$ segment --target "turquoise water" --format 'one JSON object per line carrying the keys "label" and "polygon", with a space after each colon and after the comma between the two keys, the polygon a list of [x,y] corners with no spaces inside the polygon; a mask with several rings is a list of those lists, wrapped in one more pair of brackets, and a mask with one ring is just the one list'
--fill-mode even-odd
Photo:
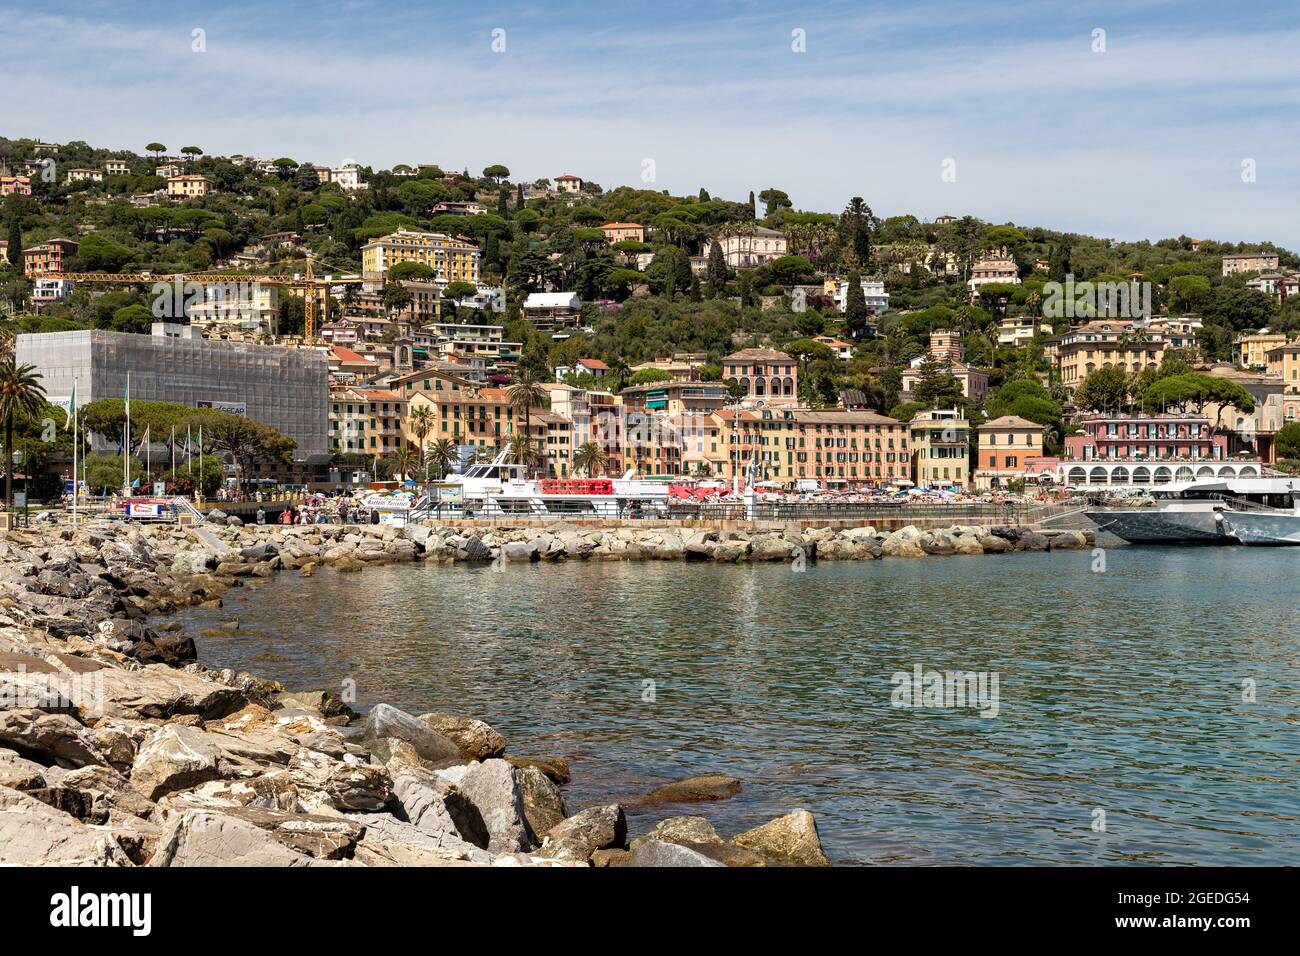
{"label": "turquoise water", "polygon": [[[385,700],[416,713],[436,709],[482,718],[506,735],[515,754],[568,756],[573,764],[570,809],[642,793],[663,780],[709,771],[743,779],[742,795],[727,802],[629,813],[633,834],[674,813],[703,813],[728,835],[800,806],[815,812],[826,851],[838,863],[979,864],[1294,864],[1300,861],[1300,805],[1296,785],[1300,729],[1299,550],[1132,548],[1107,550],[1104,573],[1086,552],[810,564],[802,574],[788,567],[665,563],[578,563],[489,567],[402,564],[351,574],[281,575],[257,590],[231,591],[223,609],[185,612],[187,631],[238,617],[243,627],[232,637],[197,637],[201,660],[279,678],[292,689],[337,688],[354,679],[360,708]],[[922,668],[998,674],[998,715],[985,718],[968,709],[894,707],[892,674]],[[1254,681],[1254,701],[1242,700],[1246,680]]]}

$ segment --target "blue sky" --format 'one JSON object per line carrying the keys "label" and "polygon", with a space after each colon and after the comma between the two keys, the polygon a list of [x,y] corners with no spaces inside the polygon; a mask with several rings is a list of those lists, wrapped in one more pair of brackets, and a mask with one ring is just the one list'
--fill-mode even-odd
{"label": "blue sky", "polygon": [[[771,186],[787,190],[798,208],[834,211],[859,194],[881,215],[954,213],[1129,239],[1187,235],[1234,241],[1270,240],[1300,249],[1299,28],[1295,3],[1088,2],[914,3],[633,2],[480,4],[288,3],[46,3],[20,8],[0,0],[0,134],[137,149],[149,141],[331,164],[350,159],[379,168],[420,161],[476,170],[499,161],[529,179],[571,171],[602,185],[642,185],[646,160],[653,160],[653,188],[736,197]],[[1242,182],[1242,161],[1254,160],[1255,182]],[[194,30],[204,30],[206,52],[192,51]],[[505,51],[493,52],[493,30],[504,30]],[[956,181],[941,180],[945,159],[954,161]],[[792,49],[796,29],[806,38],[804,53]],[[1094,52],[1096,30],[1104,30],[1105,52]]]}

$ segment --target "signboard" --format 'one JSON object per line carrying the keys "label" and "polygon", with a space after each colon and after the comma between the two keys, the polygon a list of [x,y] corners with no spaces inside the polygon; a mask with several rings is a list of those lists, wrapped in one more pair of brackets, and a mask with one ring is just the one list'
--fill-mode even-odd
{"label": "signboard", "polygon": [[13,492],[14,506],[16,509],[21,508],[25,508],[27,505],[27,492],[25,491],[18,490]]}
{"label": "signboard", "polygon": [[241,416],[247,416],[247,407],[246,403],[240,402],[228,402],[204,400],[200,400],[196,402],[196,408],[207,409],[211,409]]}
{"label": "signboard", "polygon": [[153,484],[153,494],[157,497],[164,497],[166,494],[166,487],[165,482],[159,481],[155,481]]}
{"label": "signboard", "polygon": [[125,512],[128,517],[137,518],[158,518],[162,516],[162,504],[154,502],[128,501],[125,506]]}

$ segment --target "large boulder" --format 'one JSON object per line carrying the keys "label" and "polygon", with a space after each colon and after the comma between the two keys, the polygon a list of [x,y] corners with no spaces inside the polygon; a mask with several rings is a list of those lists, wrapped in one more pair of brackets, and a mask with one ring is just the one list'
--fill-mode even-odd
{"label": "large boulder", "polygon": [[725,865],[696,850],[677,844],[654,840],[649,840],[639,845],[631,851],[631,857],[628,865],[636,867],[720,867]]}
{"label": "large boulder", "polygon": [[513,766],[519,769],[530,767],[535,767],[554,782],[561,785],[570,782],[571,776],[569,762],[563,758],[555,757],[532,757],[508,755],[503,758]]}
{"label": "large boulder", "polygon": [[0,867],[15,866],[80,866],[119,867],[132,865],[132,861],[123,849],[112,830],[105,827],[89,826],[25,793],[0,786]]}
{"label": "large boulder", "polygon": [[393,795],[408,823],[437,838],[444,845],[454,845],[458,840],[484,849],[490,844],[490,836],[481,815],[477,809],[455,785],[429,772],[413,768],[396,772],[393,779]]}
{"label": "large boulder", "polygon": [[714,801],[728,799],[741,791],[741,781],[733,777],[717,774],[707,774],[692,777],[662,785],[630,805],[637,806],[652,806],[669,803]]}
{"label": "large boulder", "polygon": [[544,845],[536,854],[542,858],[582,862],[589,861],[593,853],[602,849],[620,849],[625,847],[627,842],[627,824],[623,808],[617,804],[584,810],[558,824],[551,829]]}
{"label": "large boulder", "polygon": [[433,712],[420,715],[418,719],[426,723],[439,734],[453,742],[459,749],[461,758],[466,761],[482,760],[503,756],[506,748],[506,739],[486,723],[475,719],[460,717],[443,713]]}
{"label": "large boulder", "polygon": [[200,677],[162,664],[150,664],[140,669],[130,671],[108,668],[103,669],[102,715],[112,717],[169,719],[179,715],[196,715],[205,720],[214,720],[240,709],[249,703],[245,692],[239,688]]}
{"label": "large boulder", "polygon": [[523,798],[525,818],[536,839],[543,840],[551,830],[568,816],[568,809],[563,795],[556,784],[539,769],[532,766],[516,770],[516,776]]}
{"label": "large boulder", "polygon": [[135,759],[130,776],[133,786],[149,799],[155,801],[167,793],[192,787],[223,776],[223,751],[210,735],[196,728],[177,724],[165,724],[140,749]]}
{"label": "large boulder", "polygon": [[912,526],[907,526],[889,534],[881,544],[881,555],[888,557],[924,557],[927,553],[920,544],[923,532]]}
{"label": "large boulder", "polygon": [[661,821],[651,832],[633,841],[631,846],[634,850],[643,843],[657,841],[679,845],[700,853],[726,866],[737,867],[764,866],[765,862],[759,854],[734,844],[725,842],[706,818],[695,816],[678,816]]}
{"label": "large boulder", "polygon": [[0,749],[0,787],[6,787],[16,790],[28,790],[46,787],[45,770],[44,766],[21,756],[13,750]]}
{"label": "large boulder", "polygon": [[0,745],[45,765],[54,764],[67,768],[106,764],[105,759],[96,746],[90,732],[76,720],[67,714],[56,714],[30,709],[0,710]]}
{"label": "large boulder", "polygon": [[732,843],[760,854],[771,863],[786,865],[815,866],[829,866],[829,861],[822,850],[814,817],[810,812],[800,809],[761,826],[733,837]]}
{"label": "large boulder", "polygon": [[392,752],[392,740],[402,741],[410,745],[421,759],[432,762],[447,761],[460,761],[460,748],[456,743],[436,731],[427,723],[391,705],[381,703],[373,707],[365,723],[359,742],[386,763]]}
{"label": "large boulder", "polygon": [[481,763],[439,771],[440,777],[454,784],[478,812],[489,835],[488,850],[495,854],[530,850],[536,842],[525,817],[522,791],[517,780],[515,768],[502,759],[490,759]]}
{"label": "large boulder", "polygon": [[365,832],[356,846],[353,859],[357,862],[369,866],[431,866],[452,865],[461,861],[479,864],[491,863],[491,856],[485,850],[466,842],[452,832],[432,832],[386,814],[361,814],[352,818],[365,825]]}
{"label": "large boulder", "polygon": [[193,866],[222,867],[297,867],[313,865],[313,857],[290,848],[278,840],[272,832],[252,822],[219,810],[195,809],[177,815],[170,820],[148,865],[154,867]]}

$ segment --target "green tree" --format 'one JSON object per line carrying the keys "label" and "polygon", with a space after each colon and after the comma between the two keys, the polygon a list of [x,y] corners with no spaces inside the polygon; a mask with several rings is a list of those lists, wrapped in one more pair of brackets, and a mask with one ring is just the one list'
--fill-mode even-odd
{"label": "green tree", "polygon": [[598,471],[603,472],[609,460],[609,456],[596,442],[588,441],[579,446],[574,453],[573,462],[574,468],[588,476],[592,476]]}
{"label": "green tree", "polygon": [[1278,457],[1283,459],[1294,460],[1300,459],[1300,422],[1291,422],[1279,429],[1274,438],[1274,446]]}
{"label": "green tree", "polygon": [[[517,370],[514,382],[507,390],[507,397],[512,407],[523,415],[523,433],[526,443],[531,442],[531,408],[544,406],[547,402],[547,393],[537,375],[531,368],[524,367]],[[515,458],[521,463],[527,464],[523,459]]]}
{"label": "green tree", "polygon": [[430,444],[425,455],[426,470],[431,467],[435,470],[438,480],[443,480],[451,467],[460,461],[456,444],[451,439],[439,438]]}
{"label": "green tree", "polygon": [[875,217],[870,207],[866,205],[862,197],[855,196],[849,201],[840,217],[839,229],[841,241],[845,247],[851,250],[862,267],[868,267],[870,260],[871,232],[875,224]]}
{"label": "green tree", "polygon": [[855,339],[860,339],[865,335],[870,317],[870,313],[866,304],[865,293],[861,286],[861,275],[854,269],[848,274],[847,283],[845,315],[846,319],[846,327],[851,337]]}
{"label": "green tree", "polygon": [[[99,453],[88,455],[84,461],[84,470],[82,474],[88,491],[96,491],[106,493],[121,488],[124,477],[123,456]],[[135,456],[126,456],[128,473],[124,476],[130,481],[144,478],[143,464]]]}
{"label": "green tree", "polygon": [[167,148],[164,144],[157,142],[151,142],[145,147],[147,151],[154,154],[155,159],[160,158],[165,153]]}
{"label": "green tree", "polygon": [[729,277],[729,271],[722,251],[721,244],[715,240],[710,245],[707,268],[707,276],[714,298],[724,290]]}
{"label": "green tree", "polygon": [[416,438],[421,457],[424,462],[424,479],[428,481],[428,464],[425,452],[425,439],[434,427],[434,417],[431,407],[427,405],[418,405],[410,409],[408,416],[408,424]]}
{"label": "green tree", "polygon": [[281,433],[273,427],[241,415],[212,410],[197,412],[194,420],[201,424],[205,441],[213,447],[229,455],[236,467],[241,485],[256,462],[291,462],[293,449],[298,445],[295,440]]}
{"label": "green tree", "polygon": [[950,408],[959,407],[964,401],[961,384],[952,374],[951,364],[948,360],[941,361],[928,354],[918,368],[918,379],[913,389],[914,400],[928,409]]}
{"label": "green tree", "polygon": [[13,511],[12,479],[14,467],[14,432],[16,424],[37,414],[43,406],[46,391],[40,382],[41,374],[30,364],[16,365],[12,360],[0,364],[0,417],[4,422],[5,466],[5,499],[8,510]]}
{"label": "green tree", "polygon": [[1074,398],[1077,407],[1089,411],[1118,413],[1128,407],[1129,382],[1126,374],[1111,366],[1105,366],[1087,374],[1076,390]]}
{"label": "green tree", "polygon": [[499,164],[495,164],[487,167],[482,171],[485,178],[492,178],[499,184],[510,175],[510,171],[506,166]]}

